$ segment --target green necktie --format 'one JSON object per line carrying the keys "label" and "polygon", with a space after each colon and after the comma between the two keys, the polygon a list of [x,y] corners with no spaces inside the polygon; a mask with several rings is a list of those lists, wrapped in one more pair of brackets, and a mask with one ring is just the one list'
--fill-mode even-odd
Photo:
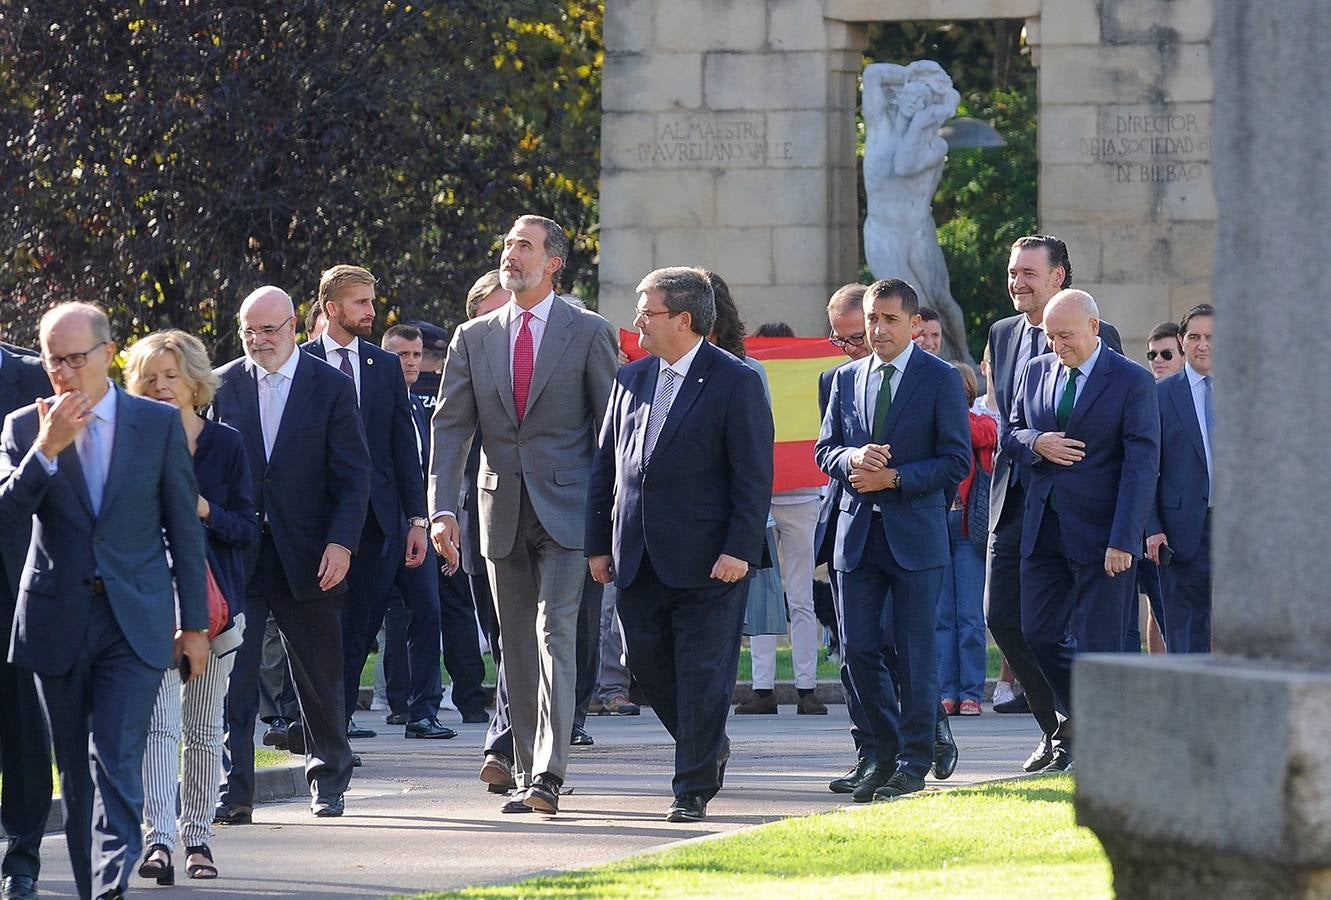
{"label": "green necktie", "polygon": [[874,442],[881,442],[884,437],[883,431],[886,418],[892,402],[891,378],[895,372],[895,367],[889,364],[878,367],[882,374],[882,381],[876,401],[873,418],[872,438]]}
{"label": "green necktie", "polygon": [[1060,431],[1065,431],[1070,420],[1076,400],[1076,382],[1081,373],[1076,367],[1067,370],[1067,379],[1065,387],[1056,409],[1056,420]]}

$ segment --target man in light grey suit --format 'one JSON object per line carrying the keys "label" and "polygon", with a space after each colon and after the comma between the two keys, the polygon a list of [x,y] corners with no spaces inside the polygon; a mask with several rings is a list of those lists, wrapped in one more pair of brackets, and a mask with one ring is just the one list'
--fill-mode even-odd
{"label": "man in light grey suit", "polygon": [[[583,528],[589,470],[596,437],[617,368],[616,331],[604,318],[558,299],[552,283],[568,255],[568,241],[561,226],[545,217],[520,216],[506,237],[500,265],[501,285],[513,298],[501,309],[458,326],[450,346],[434,414],[429,498],[435,546],[451,568],[459,562],[459,529],[454,509],[471,445],[479,424],[482,453],[477,480],[481,554],[487,561],[500,627],[519,793],[504,808],[505,812],[557,812],[574,712],[576,628],[584,581]],[[486,766],[481,780],[507,775]]]}

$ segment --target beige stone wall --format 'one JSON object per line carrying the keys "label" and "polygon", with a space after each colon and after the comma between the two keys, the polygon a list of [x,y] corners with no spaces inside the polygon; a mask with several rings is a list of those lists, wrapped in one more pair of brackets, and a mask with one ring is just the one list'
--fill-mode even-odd
{"label": "beige stone wall", "polygon": [[1040,228],[1069,240],[1077,283],[1093,292],[1136,356],[1151,326],[1209,298],[1216,213],[1210,170],[1212,86],[1209,53],[1213,0],[615,0],[606,0],[601,199],[601,310],[627,327],[637,280],[654,266],[692,264],[709,267],[726,277],[750,325],[782,318],[804,334],[823,334],[825,297],[858,272],[858,221],[854,125],[866,24],[870,21],[1024,17],[1040,74]]}

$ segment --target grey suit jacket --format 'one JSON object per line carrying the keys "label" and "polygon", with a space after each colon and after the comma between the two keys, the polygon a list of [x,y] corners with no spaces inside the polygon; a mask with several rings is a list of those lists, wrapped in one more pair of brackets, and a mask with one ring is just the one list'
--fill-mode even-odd
{"label": "grey suit jacket", "polygon": [[556,296],[536,357],[526,413],[519,426],[513,397],[509,332],[513,305],[459,326],[451,342],[433,418],[428,502],[431,513],[455,512],[470,447],[479,427],[482,450],[477,480],[481,554],[493,560],[507,556],[514,546],[522,485],[544,529],[561,546],[578,551],[583,548],[587,483],[595,442],[617,370],[618,346],[614,327],[600,315],[571,306]]}

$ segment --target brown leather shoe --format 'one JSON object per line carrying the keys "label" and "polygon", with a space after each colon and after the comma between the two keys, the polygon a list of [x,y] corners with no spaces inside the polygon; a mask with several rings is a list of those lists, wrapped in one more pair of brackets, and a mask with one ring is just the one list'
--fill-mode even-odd
{"label": "brown leather shoe", "polygon": [[828,715],[828,708],[818,699],[814,693],[810,693],[799,698],[797,705],[797,714],[804,715]]}
{"label": "brown leather shoe", "polygon": [[480,779],[487,784],[489,793],[503,794],[516,789],[517,785],[513,775],[511,762],[502,756],[493,753],[486,756],[479,773]]}
{"label": "brown leather shoe", "polygon": [[736,705],[735,714],[769,714],[774,715],[778,714],[778,707],[776,698],[774,693],[764,697],[756,695],[749,700]]}

